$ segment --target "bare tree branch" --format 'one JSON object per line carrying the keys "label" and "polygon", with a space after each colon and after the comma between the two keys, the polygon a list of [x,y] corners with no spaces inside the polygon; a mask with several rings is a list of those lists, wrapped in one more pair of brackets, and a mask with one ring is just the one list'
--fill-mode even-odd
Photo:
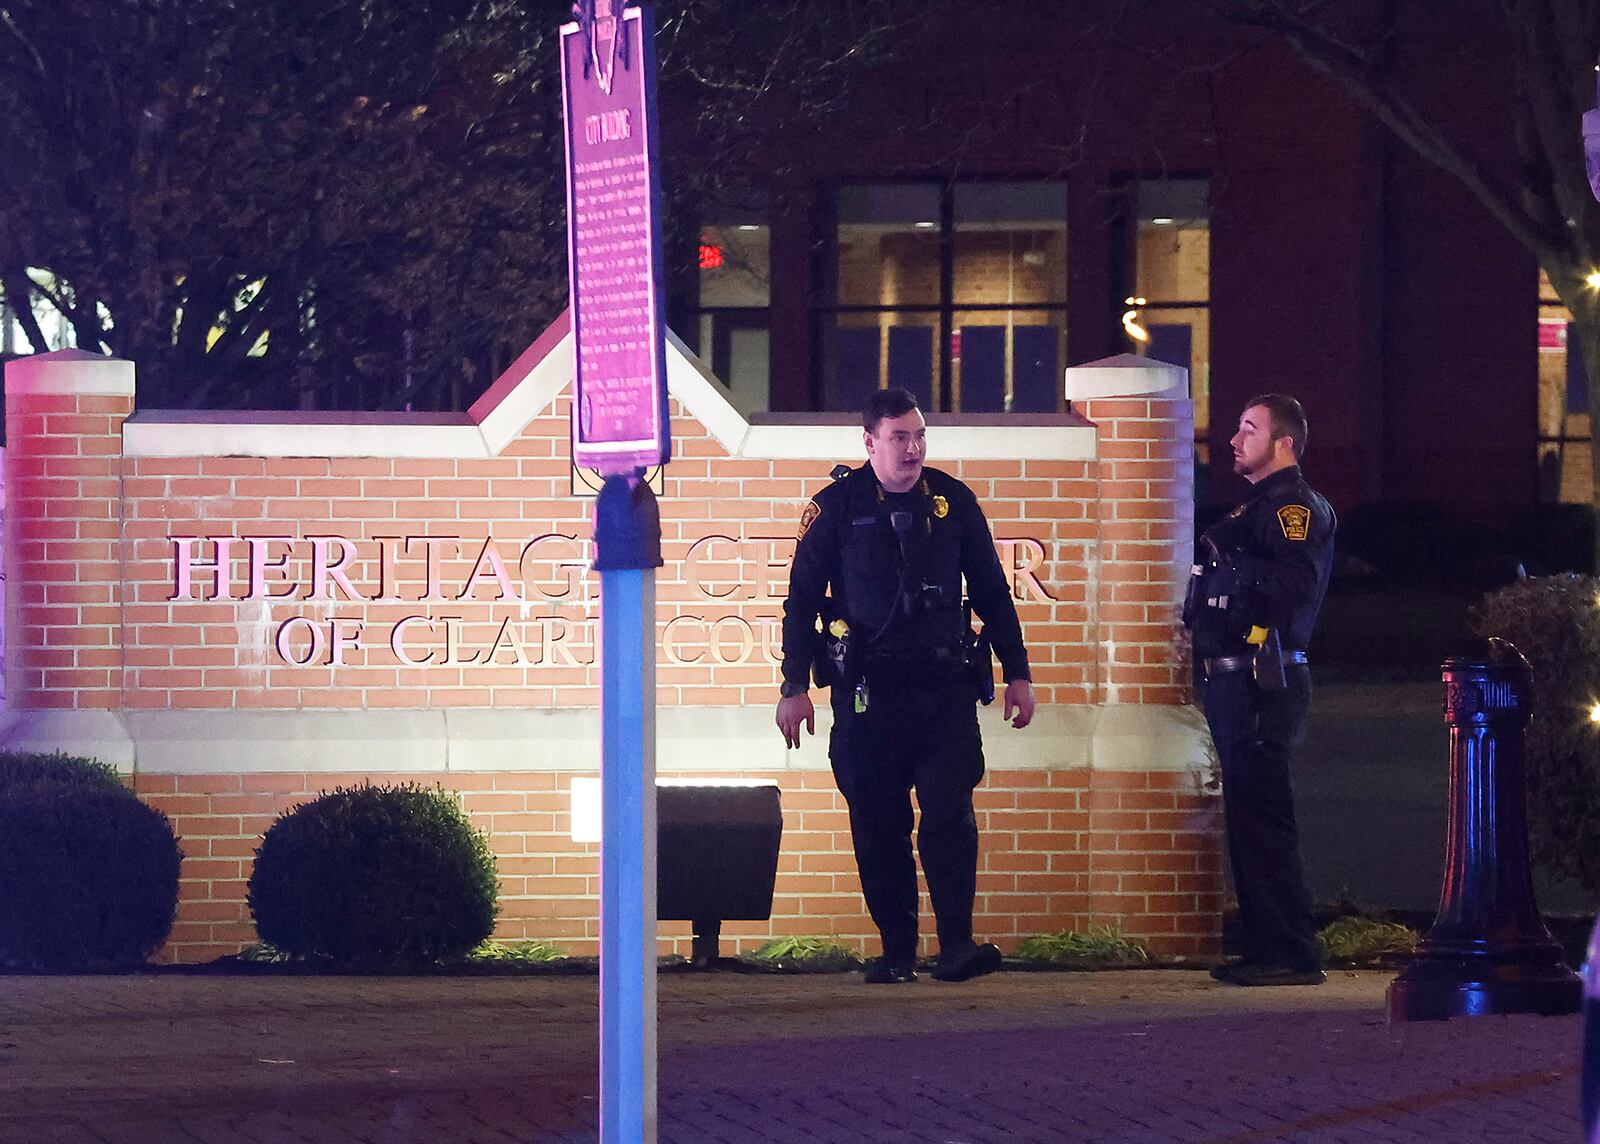
{"label": "bare tree branch", "polygon": [[1280,0],[1223,0],[1211,6],[1239,23],[1273,32],[1291,46],[1309,66],[1334,81],[1420,156],[1458,180],[1540,263],[1559,263],[1566,239],[1545,220],[1532,216],[1516,198],[1488,178],[1437,125],[1383,78],[1366,53],[1338,38],[1332,31]]}

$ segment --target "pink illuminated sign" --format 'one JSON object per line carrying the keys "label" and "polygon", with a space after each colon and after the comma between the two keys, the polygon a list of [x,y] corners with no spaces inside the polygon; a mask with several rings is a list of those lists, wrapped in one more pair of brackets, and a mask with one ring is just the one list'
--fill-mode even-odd
{"label": "pink illuminated sign", "polygon": [[656,143],[653,21],[647,9],[623,8],[624,0],[592,0],[583,19],[560,29],[566,149],[570,300],[575,359],[575,384],[572,431],[575,464],[609,473],[625,473],[666,462],[670,448],[666,402],[661,241],[658,220],[660,193]]}

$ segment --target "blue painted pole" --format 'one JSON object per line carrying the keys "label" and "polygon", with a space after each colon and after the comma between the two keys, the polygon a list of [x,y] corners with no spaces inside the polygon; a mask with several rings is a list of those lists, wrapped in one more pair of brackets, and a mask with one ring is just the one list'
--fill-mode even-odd
{"label": "blue painted pole", "polygon": [[600,1144],[654,1144],[657,1138],[656,1085],[656,941],[657,839],[655,791],[655,568],[661,566],[659,510],[649,485],[636,477],[609,476],[596,504],[596,569],[601,572],[601,627],[602,809],[600,955]]}

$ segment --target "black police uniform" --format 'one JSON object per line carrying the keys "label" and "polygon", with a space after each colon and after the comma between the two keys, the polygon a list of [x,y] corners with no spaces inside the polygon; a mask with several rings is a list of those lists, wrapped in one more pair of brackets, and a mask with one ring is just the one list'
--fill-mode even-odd
{"label": "black police uniform", "polygon": [[970,488],[942,471],[927,467],[911,491],[896,494],[884,489],[869,464],[843,474],[813,498],[803,515],[783,614],[783,694],[803,694],[819,644],[818,615],[847,623],[851,650],[845,678],[831,684],[834,721],[829,750],[834,774],[848,806],[863,895],[882,936],[886,961],[910,963],[917,946],[918,896],[910,837],[914,820],[909,793],[914,786],[921,815],[917,844],[937,921],[940,950],[953,956],[971,945],[978,839],[971,794],[984,772],[974,683],[963,662],[962,578],[1008,680],[1030,678],[1018,617],[984,516]]}
{"label": "black police uniform", "polygon": [[[1205,712],[1221,765],[1228,846],[1239,907],[1244,961],[1308,972],[1320,967],[1298,837],[1289,771],[1292,748],[1302,740],[1310,701],[1309,668],[1304,654],[1330,579],[1336,518],[1328,502],[1307,484],[1297,465],[1262,478],[1246,502],[1204,533],[1198,551],[1183,620],[1193,631],[1196,673]],[[1281,683],[1270,656],[1259,654],[1247,638],[1253,628],[1269,629],[1282,648]]]}

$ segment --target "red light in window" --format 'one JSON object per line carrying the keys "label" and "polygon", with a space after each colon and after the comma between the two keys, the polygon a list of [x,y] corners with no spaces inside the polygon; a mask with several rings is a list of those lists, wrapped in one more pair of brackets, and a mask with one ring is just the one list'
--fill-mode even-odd
{"label": "red light in window", "polygon": [[699,245],[698,262],[699,270],[720,269],[724,264],[724,257],[722,247],[703,243]]}

